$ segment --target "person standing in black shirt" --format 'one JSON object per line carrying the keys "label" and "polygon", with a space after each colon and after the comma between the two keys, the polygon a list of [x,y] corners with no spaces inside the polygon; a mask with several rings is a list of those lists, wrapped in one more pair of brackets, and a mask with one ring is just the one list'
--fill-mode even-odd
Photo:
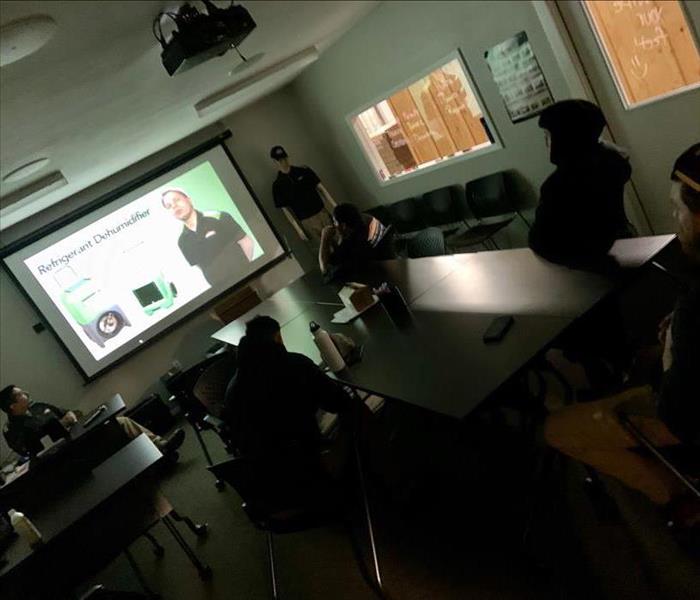
{"label": "person standing in black shirt", "polygon": [[282,209],[288,219],[303,241],[313,240],[317,245],[320,241],[322,229],[327,226],[332,224],[331,215],[336,203],[323,185],[315,172],[309,167],[291,166],[286,152],[282,146],[274,146],[269,153],[271,157],[276,163],[279,169],[277,177],[273,184],[273,197],[275,206]]}
{"label": "person standing in black shirt", "polygon": [[220,281],[232,272],[240,269],[253,259],[254,241],[228,213],[217,211],[200,212],[194,208],[192,200],[185,191],[177,188],[170,188],[162,192],[161,197],[162,206],[174,217],[184,224],[177,244],[189,264],[200,268],[207,282],[211,285]]}

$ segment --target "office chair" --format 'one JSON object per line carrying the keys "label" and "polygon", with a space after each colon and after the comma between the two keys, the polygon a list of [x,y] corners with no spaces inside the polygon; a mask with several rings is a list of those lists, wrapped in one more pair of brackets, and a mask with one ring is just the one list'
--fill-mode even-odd
{"label": "office chair", "polygon": [[378,219],[382,224],[388,225],[391,221],[389,211],[386,205],[378,205],[370,209],[362,211]]}
{"label": "office chair", "polygon": [[466,183],[465,188],[466,202],[473,215],[478,221],[477,225],[471,227],[470,231],[476,231],[487,236],[487,240],[491,241],[497,249],[498,247],[494,239],[494,235],[509,225],[514,219],[517,214],[529,228],[529,224],[522,214],[511,201],[507,192],[505,174],[501,172],[497,172]]}
{"label": "office chair", "polygon": [[[448,236],[457,232],[460,227],[459,225],[465,218],[464,211],[459,201],[457,194],[458,193],[454,186],[448,186],[433,190],[424,194],[422,198],[426,225],[433,227],[442,227],[445,235]],[[445,230],[444,226],[453,226]]]}
{"label": "office chair", "polygon": [[418,258],[423,257],[438,256],[446,254],[446,247],[444,234],[442,230],[436,227],[431,227],[419,232],[414,236],[408,239],[406,248],[408,258]]}
{"label": "office chair", "polygon": [[[342,499],[330,478],[322,467],[319,454],[296,445],[290,445],[264,454],[238,456],[209,467],[218,479],[224,480],[235,489],[243,501],[242,507],[253,524],[266,533],[272,595],[274,600],[280,599],[275,561],[274,544],[274,535],[305,531],[337,520],[342,517],[340,510]],[[381,580],[374,582],[366,576],[364,564],[359,564],[361,571],[369,586],[381,596]],[[368,513],[369,536],[373,535]]]}
{"label": "office chair", "polygon": [[[234,454],[235,450],[227,427],[222,419],[225,400],[226,388],[236,372],[236,355],[231,352],[227,352],[207,366],[199,376],[192,389],[191,395],[195,402],[191,402],[186,411],[185,416],[193,429],[209,466],[213,465],[212,459],[202,435],[203,431],[212,430],[219,436],[229,454]],[[217,489],[223,490],[224,482],[217,479],[215,483]]]}
{"label": "office chair", "polygon": [[387,207],[389,216],[389,223],[393,225],[397,233],[401,234],[419,231],[427,226],[418,202],[415,198],[408,198],[392,204]]}

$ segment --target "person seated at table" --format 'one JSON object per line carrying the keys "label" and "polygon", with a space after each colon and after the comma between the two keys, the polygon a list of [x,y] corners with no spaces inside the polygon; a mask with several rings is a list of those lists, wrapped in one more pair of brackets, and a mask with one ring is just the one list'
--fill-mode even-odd
{"label": "person seated at table", "polygon": [[[8,422],[4,434],[9,447],[22,456],[35,455],[43,449],[41,439],[46,435],[51,421],[57,420],[68,430],[79,421],[75,412],[61,408],[51,404],[31,400],[28,392],[14,385],[8,385],[0,391],[0,409],[8,415]],[[116,416],[117,421],[128,438],[132,440],[144,432],[164,454],[173,460],[177,460],[177,451],[184,441],[184,430],[178,429],[167,438],[160,437],[128,417]]]}
{"label": "person seated at table", "polygon": [[565,100],[554,104],[541,113],[538,124],[544,129],[551,162],[557,167],[541,186],[539,203],[529,237],[529,244],[532,250],[547,260],[575,267],[592,268],[613,263],[607,254],[616,239],[629,236],[630,226],[625,214],[623,199],[625,183],[630,179],[631,168],[626,158],[610,145],[601,142],[599,138],[606,124],[605,118],[597,106],[584,100]]}
{"label": "person seated at table", "polygon": [[245,336],[241,340],[238,347],[237,372],[227,388],[224,417],[232,436],[235,447],[245,454],[263,452],[295,443],[311,450],[320,449],[321,437],[315,414],[319,409],[343,415],[349,407],[350,398],[340,385],[331,380],[307,356],[287,351],[283,342],[278,322],[267,316],[257,316],[247,323]]}
{"label": "person seated at table", "polygon": [[368,260],[382,260],[394,258],[392,235],[391,230],[374,217],[361,213],[355,205],[346,203],[335,207],[333,214],[334,225],[325,227],[322,232],[319,253],[319,263],[320,269],[323,274],[331,277],[348,275]]}
{"label": "person seated at table", "polygon": [[678,299],[669,324],[665,323],[659,334],[664,346],[662,365],[664,372],[659,395],[655,395],[650,387],[634,388],[616,396],[570,406],[550,415],[545,426],[545,436],[548,443],[562,452],[620,480],[630,487],[642,492],[654,503],[668,506],[681,526],[700,524],[700,505],[683,494],[685,488],[660,462],[634,451],[640,445],[620,422],[617,415],[619,410],[631,415],[632,422],[657,446],[664,447],[683,443],[695,447],[700,446],[700,396],[698,392],[698,368],[700,364],[700,144],[696,144],[679,157],[672,172],[671,200],[678,223],[678,238],[688,260],[687,281]]}

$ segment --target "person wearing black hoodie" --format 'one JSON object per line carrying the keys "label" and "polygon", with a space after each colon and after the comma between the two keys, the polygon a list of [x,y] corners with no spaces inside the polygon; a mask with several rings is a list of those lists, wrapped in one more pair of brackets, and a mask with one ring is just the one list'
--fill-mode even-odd
{"label": "person wearing black hoodie", "polygon": [[659,339],[664,349],[662,362],[663,380],[657,394],[649,387],[638,387],[608,398],[572,405],[550,415],[545,425],[545,437],[548,443],[562,452],[617,478],[630,487],[643,493],[656,504],[667,506],[676,526],[700,526],[700,501],[694,496],[685,494],[686,490],[672,474],[657,460],[636,451],[639,444],[617,418],[621,408],[639,429],[657,446],[673,446],[682,442],[689,448],[700,449],[700,396],[698,392],[698,368],[700,364],[700,144],[695,144],[678,158],[672,172],[671,200],[678,225],[678,237],[687,260],[685,271],[681,276],[681,291],[670,319],[665,319],[659,329]]}
{"label": "person wearing black hoodie", "polygon": [[227,388],[224,418],[231,432],[234,444],[244,454],[269,452],[295,443],[311,451],[321,447],[321,437],[315,414],[320,409],[333,413],[346,413],[350,404],[350,398],[340,385],[329,378],[307,356],[287,351],[282,340],[279,323],[270,317],[259,316],[246,323],[246,334],[239,343],[236,374]]}
{"label": "person wearing black hoodie", "polygon": [[629,236],[629,225],[624,211],[623,196],[624,186],[631,176],[631,168],[625,157],[611,147],[600,142],[599,138],[606,124],[603,114],[597,106],[585,100],[565,100],[554,104],[541,113],[538,124],[546,130],[551,162],[557,167],[540,188],[540,200],[529,236],[529,244],[532,250],[547,260],[575,267],[589,268],[607,262],[607,254],[616,239]]}

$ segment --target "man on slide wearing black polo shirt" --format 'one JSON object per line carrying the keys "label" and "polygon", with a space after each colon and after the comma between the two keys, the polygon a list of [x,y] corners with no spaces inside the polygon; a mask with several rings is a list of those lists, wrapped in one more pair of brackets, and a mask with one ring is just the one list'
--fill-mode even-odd
{"label": "man on slide wearing black polo shirt", "polygon": [[326,226],[332,225],[331,214],[336,204],[314,171],[308,167],[291,166],[286,152],[282,146],[274,146],[270,152],[271,158],[276,162],[279,169],[278,175],[273,184],[273,197],[275,205],[282,210],[303,241],[313,240],[317,245],[320,241],[321,233]]}
{"label": "man on slide wearing black polo shirt", "polygon": [[237,222],[227,212],[213,211],[201,212],[196,210],[189,195],[183,190],[178,188],[170,188],[161,193],[161,204],[177,219],[183,222],[183,227],[178,241],[178,245],[183,255],[190,265],[200,267],[205,278],[210,285],[245,265],[244,259],[249,262],[253,259],[254,243]]}

